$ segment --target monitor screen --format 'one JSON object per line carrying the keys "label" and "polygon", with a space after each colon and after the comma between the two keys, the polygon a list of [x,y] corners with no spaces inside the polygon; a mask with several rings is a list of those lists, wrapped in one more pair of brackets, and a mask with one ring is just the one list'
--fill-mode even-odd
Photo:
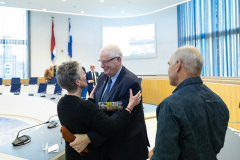
{"label": "monitor screen", "polygon": [[155,24],[149,24],[145,25],[130,26],[112,27],[103,27],[103,47],[109,44],[114,44],[119,46],[122,51],[124,60],[125,59],[129,59],[146,58],[152,58],[156,57],[156,47]]}

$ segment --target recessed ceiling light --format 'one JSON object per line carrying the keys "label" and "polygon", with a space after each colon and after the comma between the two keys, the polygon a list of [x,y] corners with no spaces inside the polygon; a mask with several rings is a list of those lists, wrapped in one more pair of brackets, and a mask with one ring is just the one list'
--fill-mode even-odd
{"label": "recessed ceiling light", "polygon": [[67,0],[63,0],[61,1],[65,1]]}
{"label": "recessed ceiling light", "polygon": [[125,13],[125,11],[121,11],[121,13]]}
{"label": "recessed ceiling light", "polygon": [[5,4],[5,2],[0,2],[1,4]]}
{"label": "recessed ceiling light", "polygon": [[104,0],[100,0],[100,2],[104,2]]}
{"label": "recessed ceiling light", "polygon": [[84,11],[81,11],[81,13],[84,13]]}
{"label": "recessed ceiling light", "polygon": [[41,9],[44,11],[46,11],[46,9]]}

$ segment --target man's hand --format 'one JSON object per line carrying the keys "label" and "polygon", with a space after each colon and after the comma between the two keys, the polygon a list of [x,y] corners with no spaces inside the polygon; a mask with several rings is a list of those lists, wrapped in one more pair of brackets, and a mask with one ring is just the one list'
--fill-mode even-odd
{"label": "man's hand", "polygon": [[70,146],[74,149],[79,153],[80,153],[87,147],[90,142],[91,144],[91,142],[87,134],[77,134],[73,135],[77,137],[76,138],[72,143],[71,141]]}
{"label": "man's hand", "polygon": [[45,80],[45,83],[48,83],[48,80]]}
{"label": "man's hand", "polygon": [[90,98],[94,99],[94,95],[97,84],[96,84],[91,93],[89,97]]}
{"label": "man's hand", "polygon": [[153,151],[154,147],[148,154],[149,160],[151,160],[151,158],[153,154]]}
{"label": "man's hand", "polygon": [[89,80],[89,83],[94,83],[94,80]]}

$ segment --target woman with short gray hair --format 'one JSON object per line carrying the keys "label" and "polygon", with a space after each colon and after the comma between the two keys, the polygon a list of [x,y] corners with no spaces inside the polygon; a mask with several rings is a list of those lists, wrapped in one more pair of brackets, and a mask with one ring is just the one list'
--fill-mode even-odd
{"label": "woman with short gray hair", "polygon": [[[117,135],[121,133],[129,121],[131,116],[131,112],[135,106],[139,103],[141,99],[141,95],[140,91],[134,96],[132,95],[132,91],[130,88],[130,94],[129,103],[127,107],[116,119],[112,119],[106,115],[100,110],[96,107],[94,100],[94,96],[95,88],[92,90],[89,100],[82,100],[80,97],[83,87],[84,89],[87,85],[85,74],[81,67],[77,62],[73,61],[74,62],[65,62],[60,65],[57,70],[57,80],[60,86],[68,91],[68,94],[59,100],[57,108],[59,118],[61,125],[66,127],[72,134],[83,134],[87,133],[93,129],[95,129],[104,134],[109,135]],[[91,143],[87,146],[89,153],[85,156],[80,156],[79,153],[69,146],[69,142],[66,141],[65,150],[65,154],[66,160],[82,160],[80,159],[89,160],[107,160],[105,153],[105,146],[106,145],[102,144],[96,150]]]}

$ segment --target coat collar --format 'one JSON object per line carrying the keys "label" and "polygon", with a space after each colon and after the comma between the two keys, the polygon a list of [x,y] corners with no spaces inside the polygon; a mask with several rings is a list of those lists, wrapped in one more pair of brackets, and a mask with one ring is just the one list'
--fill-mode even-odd
{"label": "coat collar", "polygon": [[200,77],[191,77],[187,79],[186,79],[180,83],[177,87],[172,93],[174,93],[179,90],[188,85],[195,84],[202,84],[203,82]]}

